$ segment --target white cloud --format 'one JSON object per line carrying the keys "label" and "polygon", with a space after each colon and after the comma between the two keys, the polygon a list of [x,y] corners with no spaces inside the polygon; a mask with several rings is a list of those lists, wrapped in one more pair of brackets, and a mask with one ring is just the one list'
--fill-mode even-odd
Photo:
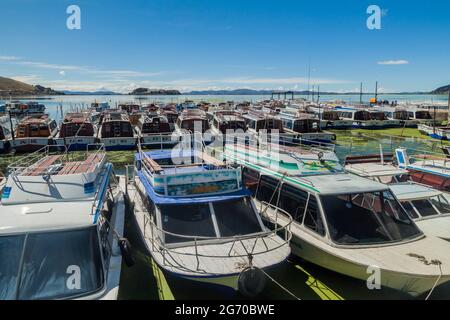
{"label": "white cloud", "polygon": [[38,82],[40,78],[38,75],[24,75],[22,76],[12,76],[11,78],[17,81],[23,82],[31,84],[36,84],[37,80]]}
{"label": "white cloud", "polygon": [[59,70],[59,74],[62,76],[65,76],[65,72],[66,71],[62,70],[60,72]]}
{"label": "white cloud", "polygon": [[5,61],[13,61],[22,59],[20,57],[12,56],[0,56],[0,60]]}
{"label": "white cloud", "polygon": [[409,64],[409,61],[405,60],[388,60],[384,61],[379,61],[378,64],[381,65],[402,65]]}

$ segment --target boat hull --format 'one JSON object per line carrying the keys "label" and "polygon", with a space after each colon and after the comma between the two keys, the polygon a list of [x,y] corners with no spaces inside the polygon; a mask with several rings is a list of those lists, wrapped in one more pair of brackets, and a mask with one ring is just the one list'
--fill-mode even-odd
{"label": "boat hull", "polygon": [[137,139],[134,137],[117,137],[115,138],[100,138],[100,143],[104,144],[106,150],[109,151],[132,150],[135,150],[136,148]]}
{"label": "boat hull", "polygon": [[[322,249],[294,235],[292,239],[291,246],[293,254],[300,257],[305,260],[329,270],[363,281],[368,281],[371,274],[368,268],[374,267],[360,262],[354,262]],[[415,297],[425,293],[432,288],[438,279],[436,276],[425,276],[418,274],[402,273],[380,268],[380,283],[381,287],[385,287],[404,292]],[[449,276],[444,276],[439,279],[438,285],[448,281]]]}
{"label": "boat hull", "polygon": [[54,142],[50,139],[46,138],[16,138],[10,142],[11,146],[11,149],[15,150],[17,152],[33,152],[38,150],[48,145],[52,145],[53,143]]}
{"label": "boat hull", "polygon": [[94,144],[98,141],[97,140],[96,138],[92,136],[93,137],[76,137],[58,138],[54,139],[56,145],[61,147],[62,149],[66,146],[68,151],[84,151],[87,149],[88,145]]}

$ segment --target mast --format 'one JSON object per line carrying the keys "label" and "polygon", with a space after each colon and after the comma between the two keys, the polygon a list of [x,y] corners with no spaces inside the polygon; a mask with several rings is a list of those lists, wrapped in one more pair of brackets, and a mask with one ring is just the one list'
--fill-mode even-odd
{"label": "mast", "polygon": [[362,105],[362,95],[363,85],[361,81],[360,86],[360,105]]}
{"label": "mast", "polygon": [[378,101],[377,96],[378,98],[378,81],[376,81],[375,92],[375,103],[379,102]]}
{"label": "mast", "polygon": [[447,125],[449,125],[450,123],[450,89],[449,87],[448,96],[448,110]]}

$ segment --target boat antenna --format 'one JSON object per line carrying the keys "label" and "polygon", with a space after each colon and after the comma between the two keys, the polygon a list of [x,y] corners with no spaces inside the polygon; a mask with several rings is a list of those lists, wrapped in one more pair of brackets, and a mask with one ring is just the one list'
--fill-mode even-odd
{"label": "boat antenna", "polygon": [[381,165],[384,165],[384,159],[382,146],[383,145],[379,144],[380,153],[380,157]]}

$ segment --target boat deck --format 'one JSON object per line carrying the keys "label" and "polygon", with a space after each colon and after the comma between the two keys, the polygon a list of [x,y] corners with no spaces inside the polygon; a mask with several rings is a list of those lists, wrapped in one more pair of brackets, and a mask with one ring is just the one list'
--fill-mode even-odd
{"label": "boat deck", "polygon": [[37,162],[33,165],[25,169],[21,174],[23,176],[37,176],[47,173],[48,169],[54,166],[58,165],[58,169],[55,169],[54,174],[59,175],[74,174],[94,172],[97,164],[103,159],[103,155],[99,154],[91,154],[83,161],[73,161],[62,163],[63,155],[50,155],[43,158]]}

